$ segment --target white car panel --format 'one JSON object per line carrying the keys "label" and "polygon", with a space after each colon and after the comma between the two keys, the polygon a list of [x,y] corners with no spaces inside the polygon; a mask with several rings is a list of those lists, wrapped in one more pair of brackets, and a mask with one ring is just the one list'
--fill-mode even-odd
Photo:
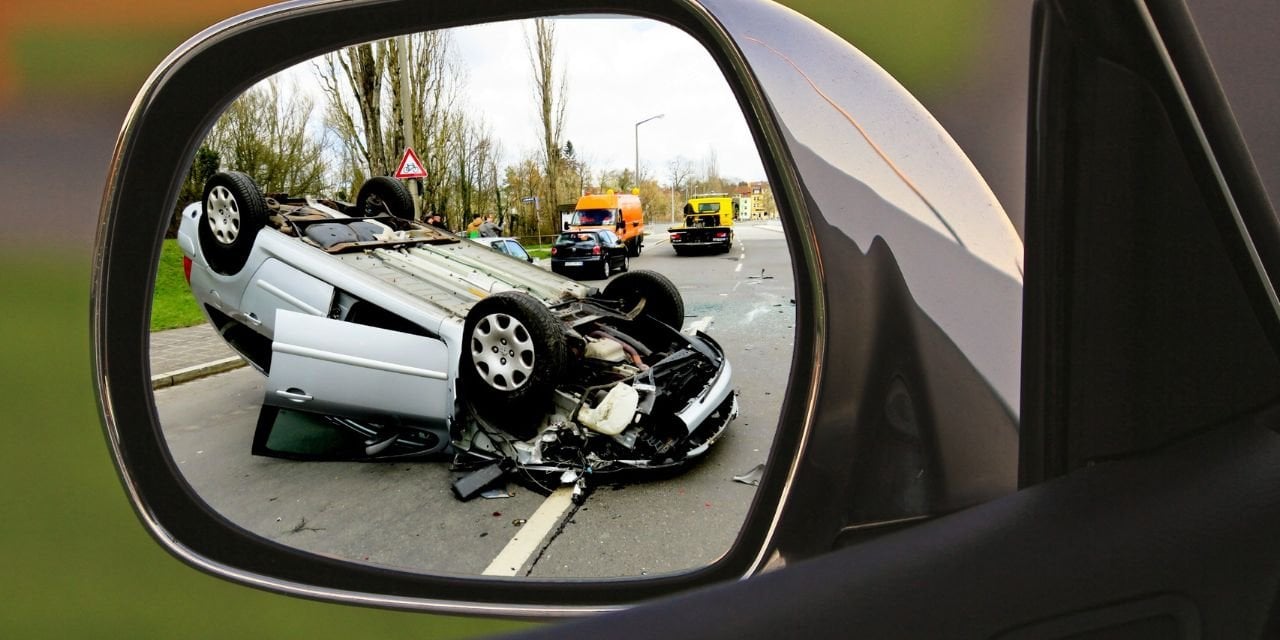
{"label": "white car panel", "polygon": [[269,405],[317,413],[384,420],[390,417],[417,424],[436,425],[447,423],[453,414],[449,349],[441,340],[320,317],[316,317],[281,309],[275,318],[276,336],[272,344],[272,360],[264,402]]}

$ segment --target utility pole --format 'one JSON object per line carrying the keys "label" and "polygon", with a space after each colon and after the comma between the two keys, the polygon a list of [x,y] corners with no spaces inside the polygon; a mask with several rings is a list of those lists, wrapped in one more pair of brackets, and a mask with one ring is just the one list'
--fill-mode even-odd
{"label": "utility pole", "polygon": [[637,122],[635,124],[635,186],[639,188],[640,180],[640,168],[638,134],[639,127],[643,124],[656,119],[664,117],[665,114],[659,114]]}
{"label": "utility pole", "polygon": [[[408,51],[410,44],[410,35],[403,35],[398,38],[398,61],[400,79],[399,88],[399,95],[402,133],[404,138],[406,147],[411,149],[415,146],[409,86]],[[421,220],[421,201],[416,178],[408,181],[414,207],[414,220]]]}

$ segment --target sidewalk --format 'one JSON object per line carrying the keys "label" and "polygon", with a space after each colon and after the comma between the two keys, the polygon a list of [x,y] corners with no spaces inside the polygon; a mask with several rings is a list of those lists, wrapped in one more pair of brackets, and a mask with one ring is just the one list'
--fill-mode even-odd
{"label": "sidewalk", "polygon": [[150,358],[153,388],[166,387],[237,368],[247,364],[225,342],[209,324],[203,322],[197,326],[151,333],[150,339]]}

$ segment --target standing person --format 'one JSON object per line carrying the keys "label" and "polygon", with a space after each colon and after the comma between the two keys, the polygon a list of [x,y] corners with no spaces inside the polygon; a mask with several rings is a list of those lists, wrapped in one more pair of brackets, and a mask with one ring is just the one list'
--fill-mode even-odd
{"label": "standing person", "polygon": [[478,229],[478,232],[481,237],[501,237],[501,229],[494,221],[494,215],[488,215]]}
{"label": "standing person", "polygon": [[451,232],[448,226],[444,221],[442,216],[437,213],[432,213],[427,220],[429,225],[440,229],[446,232]]}
{"label": "standing person", "polygon": [[480,228],[483,223],[481,216],[475,215],[472,221],[468,225],[466,231],[466,237],[478,237]]}

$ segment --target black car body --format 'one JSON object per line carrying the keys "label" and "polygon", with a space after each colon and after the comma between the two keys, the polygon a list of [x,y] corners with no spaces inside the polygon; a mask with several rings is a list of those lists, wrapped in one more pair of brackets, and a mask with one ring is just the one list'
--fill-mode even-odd
{"label": "black car body", "polygon": [[610,230],[581,230],[565,232],[559,235],[551,249],[551,265],[554,273],[572,276],[576,279],[606,279],[615,273],[627,271],[629,267],[629,253],[625,244]]}

